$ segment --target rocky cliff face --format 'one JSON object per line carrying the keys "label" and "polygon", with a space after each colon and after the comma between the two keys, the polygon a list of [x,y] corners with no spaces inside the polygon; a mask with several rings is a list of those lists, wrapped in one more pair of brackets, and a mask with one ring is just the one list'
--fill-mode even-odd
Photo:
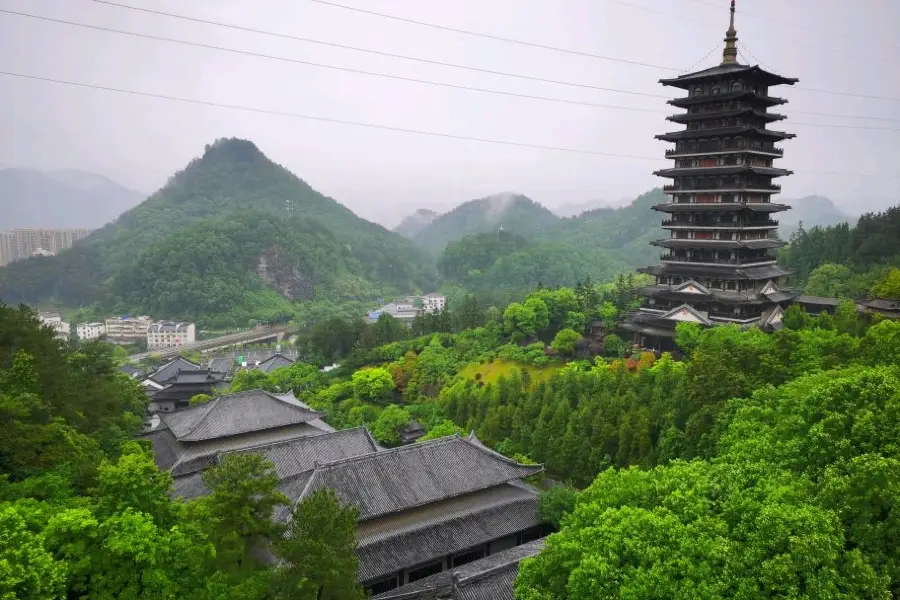
{"label": "rocky cliff face", "polygon": [[284,297],[291,300],[308,300],[313,298],[314,290],[314,283],[311,277],[279,247],[275,246],[267,250],[258,257],[256,272],[267,286],[275,290]]}

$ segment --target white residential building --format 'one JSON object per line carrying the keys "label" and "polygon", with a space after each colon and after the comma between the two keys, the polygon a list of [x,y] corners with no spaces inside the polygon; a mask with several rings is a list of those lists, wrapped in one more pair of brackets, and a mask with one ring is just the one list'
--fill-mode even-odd
{"label": "white residential building", "polygon": [[76,330],[79,340],[92,340],[97,339],[106,333],[106,328],[105,323],[99,322],[92,322],[90,323],[81,323],[76,326]]}
{"label": "white residential building", "polygon": [[167,348],[178,347],[195,342],[195,324],[191,323],[179,323],[171,321],[164,321],[152,324],[147,331],[147,346],[148,350]]}
{"label": "white residential building", "polygon": [[128,316],[124,316],[105,320],[105,327],[108,340],[117,343],[133,343],[141,339],[146,339],[148,330],[153,323],[151,318],[147,316],[132,317]]}
{"label": "white residential building", "polygon": [[436,293],[431,293],[422,297],[423,307],[424,311],[430,313],[443,311],[446,305],[446,297]]}
{"label": "white residential building", "polygon": [[44,312],[39,314],[43,325],[49,327],[54,330],[58,339],[68,339],[70,335],[71,327],[69,323],[62,320],[61,316],[57,313],[49,312]]}

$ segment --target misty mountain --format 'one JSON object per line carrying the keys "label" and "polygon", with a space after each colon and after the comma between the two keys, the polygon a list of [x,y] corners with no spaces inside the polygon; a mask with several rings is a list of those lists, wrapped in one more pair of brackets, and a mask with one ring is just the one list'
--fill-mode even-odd
{"label": "misty mountain", "polygon": [[222,322],[277,316],[290,309],[289,300],[371,298],[383,293],[426,290],[435,285],[436,274],[431,260],[408,239],[361,218],[335,200],[321,194],[291,172],[267,158],[251,141],[223,138],[206,147],[204,153],[170,178],[163,188],[71,249],[53,257],[33,257],[0,270],[0,297],[7,302],[59,302],[67,307],[94,304],[148,313],[156,317],[201,319],[215,316]]}
{"label": "misty mountain", "polygon": [[561,217],[566,218],[576,217],[586,212],[598,209],[608,208],[612,207],[609,203],[601,200],[596,200],[580,203],[570,203],[564,204],[553,209],[554,214]]}
{"label": "misty mountain", "polygon": [[395,232],[409,239],[411,239],[423,229],[434,221],[440,214],[430,209],[418,209],[412,214],[405,217],[393,230]]}
{"label": "misty mountain", "polygon": [[852,225],[856,222],[856,218],[846,213],[835,205],[833,201],[826,197],[817,195],[813,195],[795,199],[784,199],[783,203],[790,205],[791,210],[778,214],[779,224],[779,234],[784,239],[789,239],[790,235],[798,229],[801,222],[806,230],[816,226],[825,227],[845,222]]}
{"label": "misty mountain", "polygon": [[524,196],[510,193],[503,193],[463,203],[452,210],[439,216],[412,237],[415,242],[433,254],[439,254],[451,241],[456,241],[467,235],[497,231],[501,229],[520,235],[527,236],[541,231],[558,220],[557,216],[540,204]]}
{"label": "misty mountain", "polygon": [[101,175],[75,170],[61,170],[44,172],[31,169],[8,168],[0,170],[0,197],[2,204],[0,215],[0,231],[17,228],[82,228],[95,229],[113,220],[120,214],[141,202],[147,195],[123,186]]}

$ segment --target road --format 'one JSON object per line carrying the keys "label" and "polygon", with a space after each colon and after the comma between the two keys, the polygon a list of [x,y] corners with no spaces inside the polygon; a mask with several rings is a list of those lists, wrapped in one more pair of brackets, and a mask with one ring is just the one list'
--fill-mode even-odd
{"label": "road", "polygon": [[271,338],[284,333],[288,330],[288,325],[272,327],[262,327],[196,342],[179,347],[162,349],[136,354],[129,357],[131,361],[142,361],[152,356],[156,357],[169,358],[176,356],[181,350],[208,350],[240,343],[251,343]]}

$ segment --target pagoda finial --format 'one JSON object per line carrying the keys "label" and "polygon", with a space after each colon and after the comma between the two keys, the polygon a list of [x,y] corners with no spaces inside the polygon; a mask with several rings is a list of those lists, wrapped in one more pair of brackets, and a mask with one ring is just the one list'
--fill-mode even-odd
{"label": "pagoda finial", "polygon": [[725,42],[726,42],[725,48],[723,52],[723,59],[722,64],[737,64],[737,55],[738,53],[736,44],[737,40],[737,33],[734,25],[735,15],[735,0],[731,0],[730,15],[730,24],[726,34]]}

